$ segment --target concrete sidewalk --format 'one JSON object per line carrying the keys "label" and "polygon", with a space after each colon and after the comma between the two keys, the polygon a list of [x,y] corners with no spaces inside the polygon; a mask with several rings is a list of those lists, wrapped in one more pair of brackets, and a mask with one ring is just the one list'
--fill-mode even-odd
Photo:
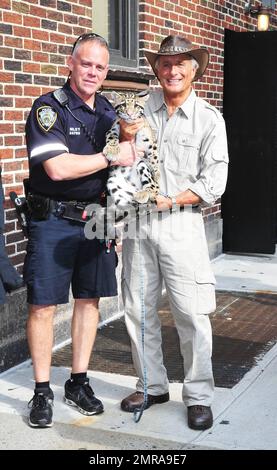
{"label": "concrete sidewalk", "polygon": [[[32,396],[33,388],[32,369],[29,361],[0,375],[0,449],[86,449],[91,450],[124,449],[128,450],[187,449],[267,449],[277,449],[277,433],[276,429],[277,415],[276,395],[277,391],[277,344],[243,377],[238,384],[231,389],[217,388],[213,405],[214,425],[211,429],[201,432],[191,430],[187,427],[186,412],[181,397],[182,383],[170,383],[171,402],[161,405],[156,405],[145,411],[139,423],[135,423],[131,414],[120,411],[120,400],[135,388],[135,377],[97,372],[89,372],[96,395],[103,400],[105,407],[105,414],[91,417],[84,416],[63,403],[63,385],[69,374],[69,369],[54,366],[52,374],[52,386],[55,396],[54,418],[55,424],[53,428],[41,430],[28,428],[27,421],[28,410],[26,404]],[[219,289],[248,292],[266,292],[277,293],[277,255],[261,257],[223,255],[214,261],[213,265]]]}

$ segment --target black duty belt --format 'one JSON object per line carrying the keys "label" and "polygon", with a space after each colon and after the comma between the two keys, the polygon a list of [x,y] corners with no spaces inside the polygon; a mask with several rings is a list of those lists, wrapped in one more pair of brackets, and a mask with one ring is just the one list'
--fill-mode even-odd
{"label": "black duty belt", "polygon": [[62,201],[56,200],[37,194],[29,193],[27,199],[32,218],[36,220],[47,220],[50,214],[52,213],[58,217],[70,220],[84,223],[88,221],[92,216],[92,214],[87,215],[86,208],[88,205],[93,203],[96,204],[100,202],[99,200],[95,201]]}

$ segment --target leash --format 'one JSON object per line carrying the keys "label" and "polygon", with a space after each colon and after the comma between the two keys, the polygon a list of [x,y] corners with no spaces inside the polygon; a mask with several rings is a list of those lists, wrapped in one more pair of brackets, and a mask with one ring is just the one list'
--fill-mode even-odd
{"label": "leash", "polygon": [[139,256],[140,278],[140,295],[141,317],[141,342],[142,348],[143,370],[143,401],[142,405],[134,410],[134,420],[137,424],[139,422],[142,416],[147,404],[148,393],[147,392],[147,372],[145,356],[145,333],[146,313],[145,300],[144,291],[145,293],[144,286],[145,286],[144,282],[143,267],[141,249],[141,239],[139,236]]}

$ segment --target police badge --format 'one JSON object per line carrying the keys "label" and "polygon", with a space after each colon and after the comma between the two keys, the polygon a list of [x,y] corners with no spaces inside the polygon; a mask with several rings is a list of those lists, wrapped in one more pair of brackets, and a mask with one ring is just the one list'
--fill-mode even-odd
{"label": "police badge", "polygon": [[37,118],[38,123],[43,130],[47,132],[51,129],[55,122],[57,118],[57,113],[49,106],[43,106],[39,108],[38,108],[36,112]]}

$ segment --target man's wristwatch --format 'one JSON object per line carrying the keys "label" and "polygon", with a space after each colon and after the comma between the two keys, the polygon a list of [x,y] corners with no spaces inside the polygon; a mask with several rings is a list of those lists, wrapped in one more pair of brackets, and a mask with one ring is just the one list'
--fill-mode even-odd
{"label": "man's wristwatch", "polygon": [[180,209],[178,208],[180,207],[178,203],[177,205],[176,198],[177,197],[173,196],[171,197],[170,197],[172,204],[171,212],[175,212]]}

